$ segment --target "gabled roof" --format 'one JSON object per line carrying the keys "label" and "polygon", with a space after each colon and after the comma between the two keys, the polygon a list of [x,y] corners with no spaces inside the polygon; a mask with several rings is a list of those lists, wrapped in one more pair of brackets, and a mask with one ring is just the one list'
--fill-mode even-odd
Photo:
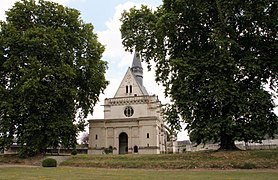
{"label": "gabled roof", "polygon": [[[132,71],[131,68],[128,68],[128,69],[116,93],[114,97],[123,97],[134,96],[136,94],[137,96],[148,95],[148,94],[144,86],[141,86],[136,77]],[[128,86],[132,85],[133,91],[132,89],[132,93],[126,93],[126,86],[130,87]]]}
{"label": "gabled roof", "polygon": [[[131,72],[137,83],[139,87],[143,94],[144,95],[148,95],[148,93],[143,85],[140,84],[140,83],[132,71]],[[141,63],[140,62],[140,64],[141,64]]]}

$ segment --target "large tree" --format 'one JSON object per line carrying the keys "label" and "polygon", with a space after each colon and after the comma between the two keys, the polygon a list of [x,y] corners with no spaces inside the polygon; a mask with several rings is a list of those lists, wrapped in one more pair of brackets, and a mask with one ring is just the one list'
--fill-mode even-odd
{"label": "large tree", "polygon": [[15,138],[20,148],[20,155],[25,156],[31,156],[39,153],[43,153],[47,147],[53,147],[62,146],[67,148],[71,147],[75,147],[77,133],[84,129],[85,121],[86,116],[93,111],[93,107],[98,100],[99,94],[107,87],[107,82],[104,75],[107,67],[106,62],[101,59],[104,48],[98,41],[92,25],[85,23],[81,20],[79,11],[51,2],[41,0],[37,1],[33,0],[21,0],[6,12],[7,18],[0,25],[0,143],[0,148],[6,148],[10,146]]}
{"label": "large tree", "polygon": [[166,114],[171,125],[175,127],[180,127],[180,121],[187,122],[186,128],[192,141],[199,143],[205,143],[212,140],[220,143],[220,147],[224,149],[235,149],[234,140],[259,141],[267,136],[272,137],[277,131],[277,115],[273,112],[275,105],[273,101],[277,92],[278,68],[278,0],[272,0],[164,0],[162,5],[154,11],[144,5],[139,9],[133,8],[123,13],[121,18],[122,24],[121,29],[123,44],[129,51],[135,50],[141,52],[142,59],[147,62],[155,62],[156,80],[165,86],[165,95],[171,98],[172,104],[166,108]]}

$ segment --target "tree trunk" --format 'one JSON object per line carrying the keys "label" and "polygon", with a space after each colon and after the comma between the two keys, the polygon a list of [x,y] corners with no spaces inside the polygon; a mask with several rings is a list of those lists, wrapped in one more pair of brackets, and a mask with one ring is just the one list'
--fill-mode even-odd
{"label": "tree trunk", "polygon": [[220,147],[219,150],[240,150],[235,144],[233,139],[232,136],[227,135],[225,134],[226,135],[221,135],[220,143]]}

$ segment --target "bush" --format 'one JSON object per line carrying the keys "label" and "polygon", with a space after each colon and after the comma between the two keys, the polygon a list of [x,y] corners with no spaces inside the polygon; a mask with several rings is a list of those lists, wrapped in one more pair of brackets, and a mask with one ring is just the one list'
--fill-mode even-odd
{"label": "bush", "polygon": [[234,168],[243,169],[252,169],[257,168],[256,164],[248,162],[246,162],[242,164],[232,164],[233,169]]}
{"label": "bush", "polygon": [[20,149],[18,155],[19,153],[19,157],[22,158],[32,157],[38,154],[38,152],[35,148],[27,147],[29,146],[24,146],[24,147]]}
{"label": "bush", "polygon": [[110,148],[105,148],[104,151],[105,154],[113,154],[113,147],[111,146],[108,147]]}
{"label": "bush", "polygon": [[57,161],[55,159],[51,158],[47,158],[42,161],[42,166],[45,167],[57,167]]}
{"label": "bush", "polygon": [[77,150],[72,150],[71,155],[76,155],[77,154]]}
{"label": "bush", "polygon": [[252,163],[247,162],[245,163],[241,166],[241,169],[252,169],[256,168],[256,165]]}

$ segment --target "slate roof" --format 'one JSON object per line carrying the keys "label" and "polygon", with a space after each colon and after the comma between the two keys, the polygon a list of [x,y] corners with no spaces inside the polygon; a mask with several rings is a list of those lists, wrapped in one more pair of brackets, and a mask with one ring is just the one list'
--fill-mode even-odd
{"label": "slate roof", "polygon": [[135,52],[134,55],[132,64],[132,68],[139,67],[141,67],[142,68],[140,56],[138,52]]}

